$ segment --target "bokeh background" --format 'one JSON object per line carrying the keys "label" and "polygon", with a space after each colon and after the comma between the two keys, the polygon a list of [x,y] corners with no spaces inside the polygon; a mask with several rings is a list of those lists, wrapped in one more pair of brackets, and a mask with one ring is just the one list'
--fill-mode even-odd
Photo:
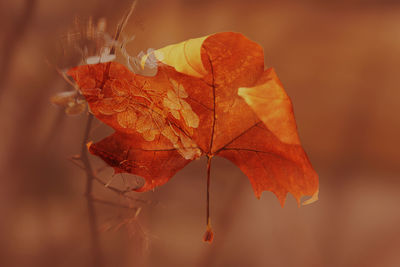
{"label": "bokeh background", "polygon": [[[275,195],[265,191],[260,201],[255,198],[248,180],[236,166],[223,159],[216,159],[212,167],[211,212],[215,238],[211,246],[202,241],[205,226],[206,160],[201,159],[192,163],[165,185],[149,193],[132,193],[131,197],[143,200],[127,201],[98,184],[94,189],[95,197],[133,207],[128,209],[96,203],[101,252],[97,256],[103,266],[376,266],[384,267],[400,266],[400,151],[399,147],[400,127],[399,105],[400,97],[400,2],[395,0],[273,1],[140,0],[124,34],[137,36],[127,49],[134,55],[146,50],[221,31],[236,31],[241,32],[264,47],[266,65],[275,68],[293,102],[302,144],[320,177],[320,200],[312,205],[298,208],[293,197],[289,195],[285,208],[281,208]],[[2,0],[0,7],[0,266],[91,266],[92,259],[89,224],[85,195],[85,173],[67,159],[79,153],[87,115],[66,116],[62,110],[50,104],[49,97],[66,89],[67,85],[53,67],[71,67],[74,61],[60,49],[60,41],[71,26],[75,15],[84,21],[90,17],[107,19],[109,32],[113,32],[119,20],[129,6],[131,1],[79,0]],[[98,174],[103,180],[121,188],[134,185],[137,178],[127,175],[111,177],[112,171],[106,168]],[[96,121],[90,138],[97,141],[112,131]],[[96,169],[105,166],[100,160],[90,157]]]}

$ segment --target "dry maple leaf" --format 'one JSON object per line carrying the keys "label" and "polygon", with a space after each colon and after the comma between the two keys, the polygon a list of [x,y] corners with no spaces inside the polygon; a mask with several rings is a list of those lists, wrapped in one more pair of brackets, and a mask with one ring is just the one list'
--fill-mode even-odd
{"label": "dry maple leaf", "polygon": [[[203,155],[208,156],[208,186],[211,159],[217,155],[228,159],[238,166],[250,180],[256,196],[260,197],[263,191],[271,191],[276,195],[283,207],[288,191],[300,202],[300,198],[305,195],[313,197],[302,203],[307,204],[318,199],[318,177],[311,165],[299,141],[291,103],[272,67],[264,70],[264,57],[262,47],[238,33],[226,32],[190,40],[154,51],[154,55],[159,60],[157,76],[151,77],[144,77],[131,72],[124,66],[115,62],[75,67],[68,72],[75,80],[86,98],[94,115],[102,121],[115,129],[115,133],[97,143],[90,145],[89,150],[95,155],[99,156],[118,172],[125,172],[142,176],[145,180],[145,185],[135,190],[141,192],[150,190],[165,183],[177,172],[193,160]],[[212,241],[212,234],[208,217],[208,226],[204,240]]]}

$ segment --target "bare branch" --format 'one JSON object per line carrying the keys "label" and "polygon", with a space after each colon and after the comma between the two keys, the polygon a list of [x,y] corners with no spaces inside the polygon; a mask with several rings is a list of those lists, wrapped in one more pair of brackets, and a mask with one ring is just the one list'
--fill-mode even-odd
{"label": "bare branch", "polygon": [[152,201],[136,198],[132,197],[126,194],[133,192],[131,191],[134,189],[128,189],[122,190],[120,189],[109,185],[105,182],[96,176],[94,176],[94,180],[101,184],[102,185],[106,188],[111,190],[112,191],[125,198],[133,201],[142,203],[147,204],[155,204],[157,203]]}
{"label": "bare branch", "polygon": [[88,214],[89,218],[89,223],[91,235],[92,261],[92,266],[102,266],[101,253],[98,231],[97,230],[97,220],[95,208],[92,199],[92,194],[94,175],[92,167],[88,157],[88,153],[86,145],[89,140],[89,135],[93,119],[93,115],[89,113],[87,122],[84,133],[83,140],[81,146],[81,160],[84,166],[84,169],[86,173],[86,185],[85,194],[87,201]]}
{"label": "bare branch", "polygon": [[[114,36],[114,40],[117,41],[119,40],[120,36],[126,25],[134,10],[137,4],[138,0],[134,0],[131,5],[129,9],[124,16],[119,24],[118,24],[116,32]],[[110,54],[114,54],[115,52],[115,46],[113,46],[110,51]]]}

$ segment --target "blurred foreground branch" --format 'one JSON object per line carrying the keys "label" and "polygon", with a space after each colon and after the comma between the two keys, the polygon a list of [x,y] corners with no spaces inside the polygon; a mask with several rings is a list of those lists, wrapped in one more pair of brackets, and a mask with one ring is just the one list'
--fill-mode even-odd
{"label": "blurred foreground branch", "polygon": [[[101,200],[94,198],[92,194],[93,188],[93,181],[98,180],[95,175],[91,164],[88,157],[88,153],[87,144],[89,141],[89,135],[91,130],[93,119],[93,115],[89,113],[87,121],[81,146],[81,150],[80,159],[83,164],[83,167],[86,173],[86,181],[85,196],[86,196],[90,230],[91,248],[91,261],[93,267],[99,267],[103,266],[102,256],[100,244],[99,239],[99,234],[97,230],[97,220],[96,211],[94,206],[95,202],[114,206],[118,204]],[[138,0],[134,0],[130,8],[121,21],[118,26],[114,39],[114,41],[118,41],[119,37],[131,15],[136,5],[137,1]],[[112,55],[115,51],[114,45],[111,50]],[[120,191],[115,188],[109,188],[115,191]],[[110,62],[107,67],[106,72],[109,70]],[[126,192],[121,190],[120,194],[122,195]],[[104,84],[103,80],[103,84],[99,87],[102,88]],[[139,212],[140,208],[135,209]],[[105,187],[109,187],[107,184]]]}
{"label": "blurred foreground branch", "polygon": [[84,166],[86,174],[86,185],[85,194],[87,201],[88,214],[89,218],[89,223],[91,238],[92,266],[102,266],[100,243],[99,242],[99,237],[97,229],[97,219],[92,194],[94,175],[93,169],[90,162],[88,157],[88,153],[86,145],[89,140],[89,135],[92,124],[93,119],[93,115],[89,113],[84,133],[83,140],[81,146],[81,160]]}

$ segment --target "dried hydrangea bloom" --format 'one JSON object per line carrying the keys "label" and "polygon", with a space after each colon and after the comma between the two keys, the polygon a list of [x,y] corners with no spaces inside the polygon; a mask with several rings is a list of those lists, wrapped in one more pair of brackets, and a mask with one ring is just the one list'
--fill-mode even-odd
{"label": "dried hydrangea bloom", "polygon": [[116,80],[116,79],[109,82],[108,84],[111,89],[111,96],[103,99],[99,99],[97,103],[97,111],[104,115],[116,115],[117,121],[121,127],[126,128],[132,129],[136,129],[136,124],[137,118],[144,115],[141,107],[139,104],[149,100],[144,92],[142,92],[134,86],[130,85],[126,80]]}
{"label": "dried hydrangea bloom", "polygon": [[[76,74],[83,83],[81,90],[90,103],[91,109],[95,115],[100,114],[106,120],[111,122],[114,128],[127,133],[132,133],[137,132],[147,141],[153,141],[158,135],[162,135],[170,141],[174,148],[186,159],[193,159],[200,156],[201,152],[197,145],[192,139],[193,129],[199,127],[199,117],[192,109],[190,105],[186,100],[189,97],[183,85],[175,80],[171,79],[167,86],[163,86],[159,87],[150,85],[145,82],[141,83],[128,76],[121,79],[112,78],[113,73],[119,75],[126,70],[122,69],[110,70],[110,78],[106,80],[104,84],[101,84],[102,75],[98,75],[99,71],[105,70],[99,68],[104,65],[99,64],[95,65],[88,65],[84,68],[80,68],[79,73]],[[177,121],[171,121],[173,117]]]}
{"label": "dried hydrangea bloom", "polygon": [[147,111],[143,112],[142,114],[137,121],[136,126],[136,128],[137,132],[141,133],[144,139],[148,141],[153,141],[157,135],[161,133],[165,127],[165,118],[162,116],[161,111],[156,109],[151,112],[151,113]]}
{"label": "dried hydrangea bloom", "polygon": [[197,128],[199,124],[199,118],[195,112],[194,113],[191,107],[184,99],[188,97],[188,95],[184,88],[182,84],[180,84],[176,81],[171,79],[172,89],[167,90],[167,97],[164,98],[163,103],[164,107],[167,108],[170,113],[178,120],[183,118],[187,126],[193,128]]}

